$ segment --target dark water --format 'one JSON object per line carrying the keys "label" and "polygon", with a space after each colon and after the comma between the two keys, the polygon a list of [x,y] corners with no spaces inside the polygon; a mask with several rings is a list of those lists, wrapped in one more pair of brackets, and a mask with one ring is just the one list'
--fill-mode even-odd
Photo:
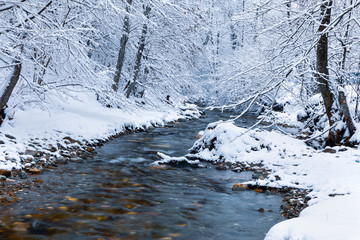
{"label": "dark water", "polygon": [[[160,151],[166,154],[176,156],[184,155],[196,139],[197,133],[205,128],[208,123],[229,115],[216,112],[208,112],[207,118],[180,123],[168,128],[160,128],[145,132],[123,136],[108,143],[98,151],[98,156],[83,163],[73,163],[50,170],[36,177],[44,182],[39,181],[38,187],[26,190],[16,196],[23,200],[2,209],[0,227],[0,239],[202,239],[263,239],[270,227],[283,219],[280,214],[281,196],[248,191],[244,192],[234,192],[230,189],[234,183],[245,181],[251,177],[251,173],[235,173],[231,171],[222,171],[211,168],[195,168],[152,167],[151,163],[158,159],[155,152]],[[250,118],[239,119],[239,124],[248,125],[253,120]],[[264,208],[266,212],[259,212],[258,208]]]}

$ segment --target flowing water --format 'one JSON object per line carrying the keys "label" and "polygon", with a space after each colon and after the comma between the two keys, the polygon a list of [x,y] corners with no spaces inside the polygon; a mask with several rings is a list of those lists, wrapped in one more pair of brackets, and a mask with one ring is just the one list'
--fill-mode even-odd
{"label": "flowing water", "polygon": [[[211,168],[169,167],[154,167],[150,164],[157,160],[156,152],[160,151],[168,155],[177,156],[185,155],[194,142],[199,131],[204,129],[209,122],[217,121],[230,115],[213,111],[207,113],[205,118],[183,122],[164,128],[158,128],[144,132],[125,135],[107,143],[99,149],[96,157],[85,162],[77,162],[51,169],[36,177],[39,182],[36,187],[18,193],[17,195],[21,200],[14,204],[2,208],[0,226],[0,239],[187,239],[218,239],[222,240],[235,239],[263,239],[270,227],[280,221],[284,220],[280,213],[281,195],[243,191],[232,192],[231,188],[234,183],[246,181],[251,178],[251,173],[238,173]],[[253,118],[243,118],[237,123],[244,126],[252,124]],[[264,212],[257,211],[264,207]]]}

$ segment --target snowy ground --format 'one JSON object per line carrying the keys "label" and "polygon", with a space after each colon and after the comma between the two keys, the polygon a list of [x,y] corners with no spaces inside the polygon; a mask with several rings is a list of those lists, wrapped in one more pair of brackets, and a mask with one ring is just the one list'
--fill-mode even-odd
{"label": "snowy ground", "polygon": [[[294,187],[304,189],[311,189],[309,205],[301,214],[299,218],[284,221],[274,226],[266,236],[266,240],[297,239],[359,239],[360,233],[360,209],[358,205],[360,201],[360,162],[360,152],[356,149],[337,147],[323,151],[317,151],[306,146],[304,142],[274,131],[252,130],[237,127],[231,122],[210,123],[202,136],[189,151],[194,153],[186,155],[190,159],[201,159],[209,161],[218,161],[252,163],[260,163],[272,171],[267,179],[243,183],[247,184],[255,184],[272,187]],[[169,157],[163,155],[165,161],[171,161]],[[184,158],[176,158],[172,160],[184,161]]]}
{"label": "snowy ground", "polygon": [[[196,117],[199,113],[195,106],[190,104],[182,106],[176,106],[168,104],[164,104],[158,108],[144,107],[133,107],[127,111],[121,109],[107,108],[101,105],[96,99],[95,94],[89,93],[78,93],[75,98],[64,95],[63,98],[55,97],[48,99],[51,103],[48,109],[41,108],[35,105],[33,108],[27,107],[24,111],[16,107],[16,112],[7,115],[14,115],[12,120],[7,119],[2,125],[0,129],[0,169],[10,170],[13,168],[23,168],[25,159],[33,158],[33,156],[26,154],[26,150],[37,151],[48,151],[56,149],[59,144],[65,146],[71,145],[66,138],[71,138],[81,143],[90,142],[96,139],[105,139],[112,135],[123,131],[127,128],[134,129],[155,126],[162,126],[167,122],[174,121],[180,118]],[[60,155],[55,151],[50,152],[53,156]]]}

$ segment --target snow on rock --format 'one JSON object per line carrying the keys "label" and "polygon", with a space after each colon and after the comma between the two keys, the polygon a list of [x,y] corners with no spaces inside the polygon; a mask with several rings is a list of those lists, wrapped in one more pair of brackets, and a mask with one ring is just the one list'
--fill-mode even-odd
{"label": "snow on rock", "polygon": [[[186,158],[218,162],[220,161],[233,163],[237,162],[261,164],[268,169],[272,170],[271,174],[264,180],[251,181],[243,183],[272,187],[292,187],[313,190],[309,195],[312,199],[308,202],[309,206],[302,212],[299,218],[285,221],[274,226],[266,236],[266,240],[297,239],[314,239],[318,240],[329,239],[359,239],[360,233],[360,211],[358,205],[360,201],[360,166],[359,162],[360,156],[359,150],[350,148],[338,147],[323,151],[317,151],[308,147],[304,142],[274,131],[253,130],[237,127],[231,122],[216,122],[208,125],[202,137],[194,144]],[[174,159],[167,156],[167,160]]]}
{"label": "snow on rock", "polygon": [[143,129],[152,126],[162,126],[167,122],[175,121],[180,118],[184,119],[201,116],[195,105],[191,104],[186,104],[182,106],[175,106],[167,104],[156,108],[134,106],[130,109],[126,110],[113,108],[106,108],[97,101],[95,94],[90,92],[80,93],[76,94],[76,98],[64,96],[61,99],[56,92],[57,96],[51,99],[51,108],[46,110],[36,107],[16,110],[13,121],[6,119],[2,125],[0,131],[0,169],[5,169],[10,170],[14,168],[22,168],[24,163],[24,159],[31,156],[25,154],[26,150],[41,151],[48,149],[52,146],[56,147],[58,143],[65,145],[66,139],[71,139],[73,145],[85,143],[97,139],[105,139],[112,135],[116,134],[123,131],[127,128],[134,129]]}
{"label": "snow on rock", "polygon": [[163,153],[159,152],[156,154],[163,160],[156,161],[151,165],[154,165],[155,166],[163,164],[168,164],[183,165],[181,164],[187,165],[191,165],[199,167],[203,166],[199,160],[189,160],[185,157],[171,157]]}

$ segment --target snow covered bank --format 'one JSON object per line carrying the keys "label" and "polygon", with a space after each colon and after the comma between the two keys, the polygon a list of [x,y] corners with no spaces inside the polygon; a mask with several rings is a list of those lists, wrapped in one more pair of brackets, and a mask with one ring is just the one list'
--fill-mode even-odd
{"label": "snow covered bank", "polygon": [[359,184],[360,180],[360,152],[356,149],[338,147],[317,151],[307,146],[304,142],[274,131],[252,130],[237,127],[232,122],[219,122],[209,124],[202,138],[197,141],[185,157],[192,160],[197,159],[216,162],[227,162],[232,163],[241,162],[247,165],[254,164],[261,164],[266,168],[272,170],[267,178],[250,181],[243,183],[277,188],[288,187],[312,190],[308,197],[312,199],[308,202],[310,206],[302,212],[299,218],[285,221],[274,226],[266,236],[266,240],[297,239],[358,239],[360,232],[360,214],[358,206],[360,194]]}
{"label": "snow covered bank", "polygon": [[[107,108],[100,104],[97,100],[95,94],[89,92],[85,93],[78,93],[75,98],[64,95],[61,99],[58,95],[49,99],[51,108],[41,109],[37,106],[32,108],[28,107],[24,110],[17,108],[12,120],[7,119],[0,128],[0,169],[5,169],[10,170],[14,168],[21,168],[26,164],[30,165],[34,154],[27,154],[32,152],[41,151],[47,152],[54,157],[60,156],[58,149],[62,146],[73,146],[81,144],[90,143],[94,140],[99,139],[105,139],[126,129],[144,129],[153,126],[162,126],[168,122],[174,121],[180,118],[184,119],[199,116],[199,112],[194,105],[188,104],[181,106],[166,104],[156,108],[148,106],[127,108],[128,110],[121,109]],[[50,159],[41,159],[45,161]]]}

